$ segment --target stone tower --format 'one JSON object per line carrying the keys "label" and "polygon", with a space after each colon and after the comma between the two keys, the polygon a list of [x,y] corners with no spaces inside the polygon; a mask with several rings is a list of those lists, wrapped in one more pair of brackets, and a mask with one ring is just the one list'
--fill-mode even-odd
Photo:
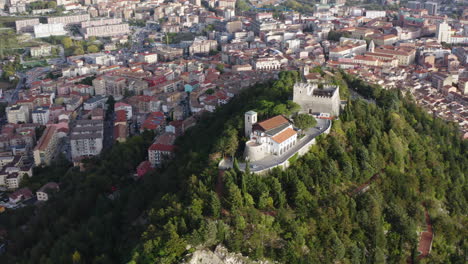
{"label": "stone tower", "polygon": [[371,40],[368,47],[368,52],[374,52],[375,48],[375,44],[373,40]]}
{"label": "stone tower", "polygon": [[249,139],[252,132],[252,127],[256,122],[257,124],[257,113],[253,111],[249,111],[245,113],[245,136]]}
{"label": "stone tower", "polygon": [[303,77],[304,77],[309,74],[310,74],[310,69],[308,65],[306,65],[303,67],[302,76]]}

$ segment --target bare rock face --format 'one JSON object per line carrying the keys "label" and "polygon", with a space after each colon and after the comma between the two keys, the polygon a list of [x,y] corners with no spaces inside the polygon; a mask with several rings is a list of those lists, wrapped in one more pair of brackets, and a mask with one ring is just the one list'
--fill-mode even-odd
{"label": "bare rock face", "polygon": [[190,255],[192,256],[188,256],[188,260],[181,264],[273,264],[272,262],[266,261],[253,261],[239,253],[233,253],[229,252],[226,248],[221,245],[218,245],[214,252],[210,250],[206,249],[201,249],[197,250]]}

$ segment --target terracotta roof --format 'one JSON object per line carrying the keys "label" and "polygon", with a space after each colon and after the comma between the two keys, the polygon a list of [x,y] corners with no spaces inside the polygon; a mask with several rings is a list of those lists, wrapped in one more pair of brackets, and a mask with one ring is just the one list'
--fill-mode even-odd
{"label": "terracotta roof", "polygon": [[266,131],[277,127],[281,125],[289,122],[286,118],[280,115],[279,115],[277,116],[276,116],[258,123],[257,125],[259,126]]}
{"label": "terracotta roof", "polygon": [[152,144],[149,149],[151,151],[165,151],[170,152],[174,151],[175,146],[171,145],[156,144]]}
{"label": "terracotta roof", "polygon": [[288,139],[296,134],[296,130],[295,132],[292,128],[287,128],[287,129],[273,137],[272,138],[275,142],[280,143],[281,143]]}

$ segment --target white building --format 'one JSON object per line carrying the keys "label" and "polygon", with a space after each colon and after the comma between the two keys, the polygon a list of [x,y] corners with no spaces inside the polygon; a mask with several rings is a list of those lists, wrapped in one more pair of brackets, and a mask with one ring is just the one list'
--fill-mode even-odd
{"label": "white building", "polygon": [[151,63],[155,63],[159,60],[158,59],[157,53],[152,53],[147,52],[143,53],[140,53],[138,57],[139,62]]}
{"label": "white building", "polygon": [[381,17],[385,17],[386,15],[386,11],[375,11],[367,10],[366,13],[366,18],[373,19]]}
{"label": "white building", "polygon": [[53,182],[49,182],[43,186],[36,192],[38,202],[39,201],[47,201],[49,198],[49,194],[53,192],[57,192],[59,190],[59,186],[57,183]]}
{"label": "white building", "polygon": [[48,123],[50,114],[49,107],[37,107],[32,113],[32,117],[33,123],[44,125]]}
{"label": "white building", "polygon": [[94,156],[100,154],[103,147],[103,124],[102,120],[77,120],[76,124],[71,133],[70,139],[72,159],[84,156]]}
{"label": "white building", "polygon": [[64,28],[63,24],[58,23],[60,24],[42,24],[34,25],[34,35],[36,38],[40,38],[53,36],[57,36],[66,35],[67,33],[64,29]]}
{"label": "white building", "polygon": [[28,107],[24,105],[12,105],[14,106],[7,107],[6,110],[8,123],[18,123],[20,122],[25,123],[29,123],[30,122],[29,111]]}
{"label": "white building", "polygon": [[293,147],[297,142],[297,133],[288,119],[280,115],[257,123],[257,113],[253,111],[248,111],[245,115],[245,131],[246,135],[250,140],[246,142],[245,154],[245,158],[251,161],[255,161],[260,160],[270,155],[281,156]]}
{"label": "white building", "polygon": [[87,27],[82,29],[82,33],[86,39],[92,36],[101,37],[106,37],[122,35],[126,34],[131,32],[130,31],[129,24],[124,23],[122,24],[115,24],[109,25],[93,26]]}
{"label": "white building", "polygon": [[437,25],[436,36],[439,43],[446,42],[446,43],[450,43],[451,41],[451,28],[449,24],[445,21]]}
{"label": "white building", "polygon": [[37,57],[50,56],[52,53],[52,46],[48,45],[41,45],[38,47],[31,47],[30,49],[30,53],[31,57]]}
{"label": "white building", "polygon": [[259,58],[255,60],[254,60],[253,64],[255,64],[253,66],[255,70],[279,70],[281,67],[281,63],[278,59],[274,58]]}

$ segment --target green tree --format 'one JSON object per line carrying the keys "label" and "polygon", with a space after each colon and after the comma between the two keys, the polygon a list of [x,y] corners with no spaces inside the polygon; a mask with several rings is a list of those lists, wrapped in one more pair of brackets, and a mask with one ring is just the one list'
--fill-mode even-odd
{"label": "green tree", "polygon": [[51,9],[55,9],[57,7],[57,3],[54,1],[51,1],[47,2],[47,8]]}
{"label": "green tree", "polygon": [[216,218],[217,218],[220,216],[221,208],[221,203],[216,192],[212,191],[210,192],[209,211],[210,215]]}
{"label": "green tree", "polygon": [[294,125],[302,130],[306,130],[310,128],[315,126],[317,123],[316,119],[314,117],[307,114],[299,114],[294,117]]}
{"label": "green tree", "polygon": [[216,66],[216,70],[217,70],[222,73],[224,72],[224,64],[217,64]]}
{"label": "green tree", "polygon": [[76,250],[75,250],[72,256],[72,263],[76,264],[81,262],[81,257],[80,253]]}
{"label": "green tree", "polygon": [[65,49],[71,48],[73,45],[73,43],[70,37],[64,37],[61,41],[61,42]]}
{"label": "green tree", "polygon": [[91,45],[87,47],[87,53],[95,53],[99,51],[99,48],[95,45]]}
{"label": "green tree", "polygon": [[79,46],[77,47],[75,47],[73,51],[73,55],[81,55],[85,54],[83,47]]}

